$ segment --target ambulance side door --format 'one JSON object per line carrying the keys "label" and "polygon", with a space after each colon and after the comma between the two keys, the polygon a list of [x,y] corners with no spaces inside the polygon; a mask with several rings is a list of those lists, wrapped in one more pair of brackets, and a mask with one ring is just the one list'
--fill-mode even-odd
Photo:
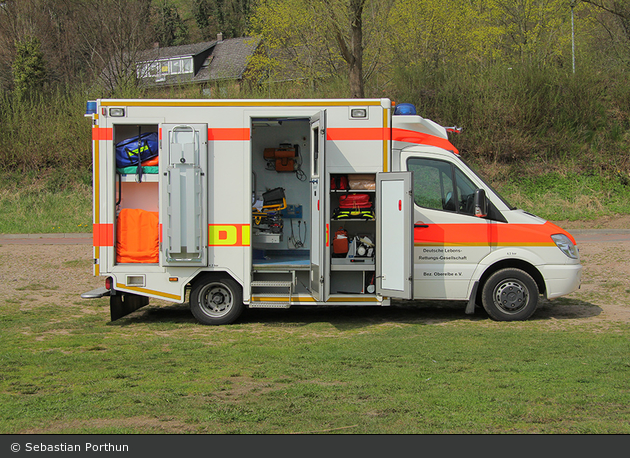
{"label": "ambulance side door", "polygon": [[376,175],[376,266],[376,293],[382,296],[395,298],[408,299],[413,298],[413,254],[412,221],[414,209],[411,186],[413,181],[412,172],[381,172]]}
{"label": "ambulance side door", "polygon": [[326,112],[323,110],[310,118],[310,150],[312,167],[310,177],[311,211],[311,230],[310,271],[309,288],[313,297],[317,300],[326,300],[324,283],[325,275],[324,255],[328,237],[324,207],[326,201],[323,197],[325,172],[324,168],[325,162],[325,151],[326,139],[325,135],[326,123]]}

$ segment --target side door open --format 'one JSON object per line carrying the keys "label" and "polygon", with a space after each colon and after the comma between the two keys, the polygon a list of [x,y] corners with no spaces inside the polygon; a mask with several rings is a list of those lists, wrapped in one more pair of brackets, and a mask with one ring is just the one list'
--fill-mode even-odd
{"label": "side door open", "polygon": [[207,124],[161,124],[161,145],[164,161],[160,161],[160,179],[161,195],[160,204],[161,240],[160,255],[161,265],[200,266],[207,265]]}
{"label": "side door open", "polygon": [[376,258],[376,293],[386,297],[409,299],[413,298],[413,241],[412,220],[414,207],[412,190],[413,178],[412,172],[388,172],[376,174],[376,216],[377,222],[376,237],[377,241]]}
{"label": "side door open", "polygon": [[310,143],[311,165],[310,181],[311,203],[311,230],[310,269],[309,289],[316,300],[325,300],[324,276],[324,254],[328,235],[325,225],[326,220],[324,211],[325,201],[324,195],[325,189],[324,183],[325,173],[324,165],[325,151],[325,111],[324,109],[310,119]]}

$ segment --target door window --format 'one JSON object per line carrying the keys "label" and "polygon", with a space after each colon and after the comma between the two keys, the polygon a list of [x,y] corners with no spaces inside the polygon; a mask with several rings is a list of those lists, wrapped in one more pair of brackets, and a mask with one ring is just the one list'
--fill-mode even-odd
{"label": "door window", "polygon": [[407,170],[412,171],[414,178],[414,201],[416,205],[427,208],[474,215],[474,195],[476,187],[462,172],[451,163],[439,160],[413,157],[407,160]]}

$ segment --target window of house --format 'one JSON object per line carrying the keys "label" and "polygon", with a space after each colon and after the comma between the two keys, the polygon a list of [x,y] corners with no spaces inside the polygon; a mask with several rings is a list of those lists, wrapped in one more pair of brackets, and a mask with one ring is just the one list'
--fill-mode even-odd
{"label": "window of house", "polygon": [[186,59],[182,59],[182,63],[183,73],[192,73],[193,71],[193,59],[191,58],[184,58]]}
{"label": "window of house", "polygon": [[193,59],[189,57],[187,58],[181,58],[139,63],[137,67],[137,77],[142,78],[160,76],[171,74],[191,73],[193,66]]}
{"label": "window of house", "polygon": [[182,63],[181,59],[171,60],[171,73],[173,74],[177,74],[182,73]]}

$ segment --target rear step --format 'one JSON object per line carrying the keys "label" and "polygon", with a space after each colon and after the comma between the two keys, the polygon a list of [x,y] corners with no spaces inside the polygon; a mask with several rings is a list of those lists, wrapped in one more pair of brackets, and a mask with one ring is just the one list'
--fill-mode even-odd
{"label": "rear step", "polygon": [[[249,308],[289,308],[291,305],[294,281],[272,280],[256,280],[251,282],[251,287],[268,288],[288,288],[288,294],[284,293],[252,293],[252,297],[263,300],[251,300],[249,304]],[[270,299],[268,300],[264,300],[265,297]]]}
{"label": "rear step", "polygon": [[257,294],[256,297],[259,298],[268,297],[282,300],[251,300],[249,304],[249,308],[282,308],[286,309],[291,307],[291,300],[290,296],[284,296],[276,294],[271,294],[267,295],[263,294]]}
{"label": "rear step", "polygon": [[284,287],[291,288],[293,283],[290,281],[252,281],[251,284],[252,287]]}

